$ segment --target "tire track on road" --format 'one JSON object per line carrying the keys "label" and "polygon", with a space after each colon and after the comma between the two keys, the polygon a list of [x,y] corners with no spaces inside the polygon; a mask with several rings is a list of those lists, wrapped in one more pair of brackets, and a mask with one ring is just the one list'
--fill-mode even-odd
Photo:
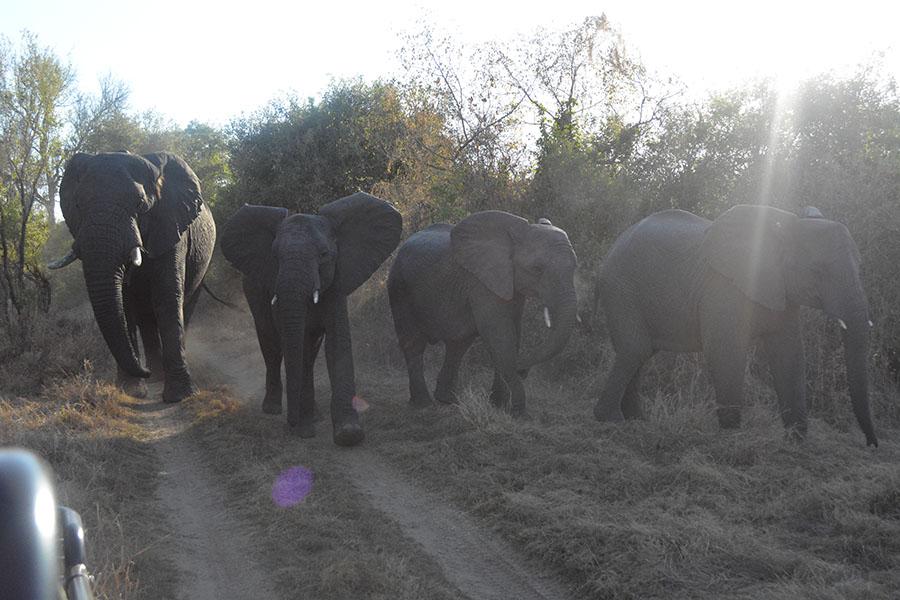
{"label": "tire track on road", "polygon": [[[363,495],[371,506],[398,524],[405,536],[440,565],[448,581],[471,600],[547,600],[569,598],[568,594],[560,584],[549,578],[538,575],[514,549],[496,535],[480,527],[464,512],[449,505],[435,494],[413,484],[379,455],[371,437],[360,447],[349,449],[333,448],[333,463]],[[207,331],[198,326],[188,338],[191,364],[201,368],[212,381],[229,385],[251,410],[257,410],[264,386],[264,366],[258,349],[250,315],[246,314],[246,324],[233,323]],[[331,444],[330,429],[324,422],[317,439],[308,443]],[[316,388],[317,397],[330,398],[330,390]]]}

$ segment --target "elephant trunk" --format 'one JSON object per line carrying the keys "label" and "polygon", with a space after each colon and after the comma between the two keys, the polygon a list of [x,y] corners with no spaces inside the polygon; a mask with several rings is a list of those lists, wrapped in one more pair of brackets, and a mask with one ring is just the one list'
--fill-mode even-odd
{"label": "elephant trunk", "polygon": [[129,336],[123,303],[122,287],[125,268],[123,264],[104,268],[97,268],[86,262],[84,270],[84,275],[88,294],[96,320],[109,349],[120,368],[131,376],[149,378],[150,372],[143,367]]}
{"label": "elephant trunk", "polygon": [[874,429],[868,396],[868,383],[867,364],[869,337],[869,328],[868,319],[864,317],[846,320],[847,329],[843,330],[843,340],[849,393],[855,416],[860,427],[866,437],[867,445],[878,446],[878,442]]}
{"label": "elephant trunk", "polygon": [[871,324],[868,314],[868,305],[864,290],[854,267],[847,267],[840,270],[843,275],[834,277],[840,283],[822,291],[822,307],[827,314],[837,319],[842,331],[848,389],[855,416],[860,427],[866,437],[867,445],[877,446],[878,442],[874,429],[868,395],[868,350]]}
{"label": "elephant trunk", "polygon": [[558,291],[551,299],[545,300],[544,313],[544,320],[550,331],[549,335],[545,342],[529,353],[519,359],[517,367],[521,371],[548,360],[560,352],[567,342],[574,328],[577,314],[577,305],[574,287],[570,284],[566,286],[558,286]]}
{"label": "elephant trunk", "polygon": [[306,327],[306,300],[286,291],[279,291],[277,295],[276,318],[280,325],[281,341],[286,381],[287,413],[288,424],[295,426],[299,424],[301,416],[301,408],[298,402],[303,385],[304,340]]}

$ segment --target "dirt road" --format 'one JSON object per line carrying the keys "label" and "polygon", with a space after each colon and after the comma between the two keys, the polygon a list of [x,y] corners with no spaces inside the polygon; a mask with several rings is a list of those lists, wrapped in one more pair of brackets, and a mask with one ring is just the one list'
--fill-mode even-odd
{"label": "dirt road", "polygon": [[[509,546],[492,533],[481,528],[468,516],[408,481],[379,455],[371,441],[349,452],[335,452],[332,464],[360,491],[374,509],[396,522],[410,542],[412,552],[423,551],[432,557],[462,596],[475,600],[508,598],[537,599],[566,598],[565,592],[559,584],[536,575]],[[172,520],[174,534],[171,540],[173,556],[185,573],[182,597],[191,599],[222,598],[275,598],[268,586],[266,572],[251,560],[251,537],[244,526],[227,511],[219,485],[203,467],[203,450],[181,432],[188,420],[181,407],[150,403],[146,404],[146,425],[156,432],[157,446],[166,471],[159,497]],[[188,337],[189,362],[200,384],[227,384],[244,402],[255,404],[263,388],[263,366],[248,313],[245,324],[216,324],[215,328],[194,324]],[[159,398],[159,389],[151,389],[151,398]]]}
{"label": "dirt road", "polygon": [[[253,559],[252,537],[243,523],[231,516],[223,501],[220,486],[205,467],[202,450],[185,433],[185,424],[190,421],[182,405],[167,405],[156,400],[141,405],[143,425],[154,435],[155,448],[163,466],[158,494],[172,533],[165,541],[169,555],[178,568],[181,581],[179,600],[218,600],[224,598],[239,600],[276,600],[265,572]],[[162,393],[161,384],[151,384],[149,398],[158,398]]]}

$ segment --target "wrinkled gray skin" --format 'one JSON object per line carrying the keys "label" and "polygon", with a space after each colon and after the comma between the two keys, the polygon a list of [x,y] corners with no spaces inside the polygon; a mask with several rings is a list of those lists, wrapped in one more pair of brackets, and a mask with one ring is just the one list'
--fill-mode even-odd
{"label": "wrinkled gray skin", "polygon": [[[456,225],[436,224],[411,236],[401,247],[389,274],[388,291],[397,335],[408,368],[411,405],[420,406],[430,404],[431,398],[423,373],[423,354],[427,345],[444,342],[445,358],[437,380],[435,398],[444,404],[456,401],[454,389],[461,359],[474,340],[480,336],[490,351],[495,370],[491,399],[497,407],[509,402],[511,412],[518,416],[526,414],[525,393],[520,374],[533,365],[547,360],[562,350],[573,329],[576,318],[576,298],[574,286],[575,254],[565,232],[544,220],[539,224],[530,224],[525,219],[500,211],[486,211],[471,215]],[[551,327],[547,339],[530,355],[518,358],[522,311],[526,296],[536,297],[547,310]]]}
{"label": "wrinkled gray skin", "polygon": [[624,232],[613,245],[600,270],[598,291],[617,356],[594,412],[598,420],[613,421],[642,416],[638,394],[640,368],[656,351],[703,352],[716,393],[720,426],[727,428],[739,427],[745,369],[750,346],[760,343],[772,375],[782,420],[789,433],[802,438],[808,430],[804,355],[799,314],[801,305],[821,309],[842,323],[848,386],[854,412],[869,445],[877,445],[868,400],[866,361],[870,324],[866,297],[860,281],[860,255],[845,225],[822,218],[818,210],[808,207],[805,218],[771,207],[741,205],[731,208],[713,222],[683,211],[669,210],[651,215]]}
{"label": "wrinkled gray skin", "polygon": [[263,413],[280,414],[282,410],[281,364],[283,360],[286,377],[287,422],[290,429],[303,438],[315,436],[314,422],[317,412],[314,396],[313,366],[324,337],[327,366],[332,389],[331,410],[334,443],[350,447],[363,441],[364,433],[352,401],[355,394],[354,370],[346,296],[366,281],[398,245],[402,229],[402,216],[387,202],[361,192],[322,206],[318,215],[296,214],[289,216],[287,209],[265,206],[245,205],[230,218],[224,229],[221,246],[225,258],[243,274],[243,289],[255,323],[259,343],[266,365],[266,392],[262,404]]}
{"label": "wrinkled gray skin", "polygon": [[[81,259],[88,293],[97,323],[118,366],[119,385],[139,397],[147,394],[142,379],[150,375],[149,369],[163,368],[165,381],[163,398],[167,403],[180,401],[195,392],[185,358],[184,329],[196,302],[198,292],[210,260],[215,242],[215,225],[209,210],[203,203],[198,178],[180,157],[162,152],[141,156],[123,152],[96,154],[77,153],[67,163],[60,186],[60,206],[74,241],[69,255],[50,264],[50,268],[60,268],[76,259]],[[142,365],[138,352],[138,329],[148,365]]]}

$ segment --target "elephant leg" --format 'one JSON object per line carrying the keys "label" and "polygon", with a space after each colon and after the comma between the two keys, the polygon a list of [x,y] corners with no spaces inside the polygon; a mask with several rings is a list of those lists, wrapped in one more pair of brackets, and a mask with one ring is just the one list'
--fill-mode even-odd
{"label": "elephant leg", "polygon": [[307,332],[304,341],[303,363],[302,368],[303,377],[300,394],[300,437],[313,437],[314,433],[313,423],[321,418],[315,402],[315,391],[314,366],[323,338],[321,333],[313,333]]}
{"label": "elephant leg", "polygon": [[[491,404],[498,408],[506,407],[510,401],[510,391],[499,372],[495,370],[491,387],[490,398]],[[517,354],[521,348],[521,329],[522,315],[524,307],[524,298],[517,299],[513,317],[515,327],[516,347]],[[523,369],[518,372],[519,377],[523,379],[527,377],[528,369]]]}
{"label": "elephant leg", "polygon": [[644,418],[643,408],[639,393],[640,389],[640,384],[641,366],[637,370],[634,374],[626,387],[621,404],[624,418],[628,420],[636,420]]}
{"label": "elephant leg", "polygon": [[510,398],[510,392],[499,372],[495,370],[491,387],[490,398],[491,403],[498,408],[502,408],[508,405]]}
{"label": "elephant leg", "polygon": [[399,344],[407,367],[410,393],[409,404],[415,407],[421,407],[430,405],[432,400],[424,374],[423,356],[428,343],[425,335],[421,332],[414,319],[411,306],[404,295],[389,288],[392,315]]}
{"label": "elephant leg", "polygon": [[156,284],[152,289],[152,303],[162,347],[163,368],[165,377],[163,396],[163,402],[178,402],[196,392],[186,361],[184,339],[184,322],[183,313],[184,291],[183,283],[185,254],[184,244],[178,244],[173,250],[162,256],[155,262],[153,276]]}
{"label": "elephant leg", "polygon": [[434,396],[437,401],[445,404],[454,403],[457,401],[455,389],[460,364],[464,355],[474,340],[474,337],[461,340],[449,341],[445,343],[445,355],[442,367],[439,373]]}
{"label": "elephant leg", "polygon": [[[132,376],[117,366],[117,375],[116,382],[118,387],[128,394],[136,398],[145,398],[148,394],[148,389],[144,379]],[[132,302],[125,301],[126,330],[133,348],[139,348],[137,327],[138,325],[138,318]],[[149,361],[145,355],[145,360],[149,368]]]}
{"label": "elephant leg", "polygon": [[351,401],[356,393],[352,346],[346,297],[338,294],[333,303],[330,327],[326,332],[325,340],[326,362],[332,389],[331,412],[334,443],[341,446],[353,446],[363,442],[364,432],[357,412]]}
{"label": "elephant leg", "polygon": [[420,337],[406,338],[401,341],[401,346],[407,367],[409,383],[410,404],[415,407],[423,407],[431,404],[432,400],[424,374],[424,353],[427,343],[426,338]]}
{"label": "elephant leg", "polygon": [[489,348],[496,372],[499,374],[509,391],[510,405],[510,411],[513,416],[526,416],[525,390],[516,366],[518,358],[518,341],[516,333],[515,310],[506,310],[496,305],[483,302],[475,302],[472,306],[476,324],[480,335]]}
{"label": "elephant leg", "polygon": [[807,429],[807,408],[805,382],[805,361],[803,344],[798,320],[792,320],[786,330],[763,337],[763,350],[769,366],[779,404],[780,415],[789,436],[801,439],[805,437]]}
{"label": "elephant leg", "polygon": [[743,400],[743,388],[749,345],[747,338],[735,332],[734,327],[714,326],[706,326],[703,332],[703,351],[710,373],[710,377],[716,393],[717,412],[720,428],[731,429],[740,427]]}
{"label": "elephant leg", "polygon": [[640,368],[653,356],[653,349],[648,345],[625,348],[616,350],[616,356],[615,360],[600,397],[594,407],[594,415],[597,420],[611,422],[620,422],[626,418],[639,418],[641,414],[638,396]]}
{"label": "elephant leg", "polygon": [[197,290],[191,293],[184,305],[183,313],[184,315],[184,326],[186,330],[188,326],[191,318],[191,317],[199,299],[200,292]]}
{"label": "elephant leg", "polygon": [[245,295],[253,317],[259,345],[266,367],[266,387],[262,405],[262,413],[277,415],[282,413],[282,403],[283,391],[281,375],[282,357],[281,339],[275,325],[271,310],[270,301],[262,291],[245,282],[244,287]]}
{"label": "elephant leg", "polygon": [[139,313],[138,322],[138,326],[141,335],[147,366],[155,376],[157,378],[163,377],[162,352],[159,331],[152,311],[148,311]]}

